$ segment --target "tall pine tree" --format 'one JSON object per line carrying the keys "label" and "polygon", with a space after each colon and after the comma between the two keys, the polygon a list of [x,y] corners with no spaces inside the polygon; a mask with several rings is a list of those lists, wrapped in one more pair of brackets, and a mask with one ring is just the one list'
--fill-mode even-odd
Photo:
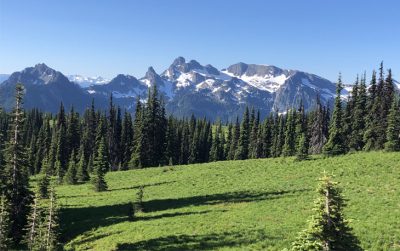
{"label": "tall pine tree", "polygon": [[26,149],[22,142],[22,131],[21,133],[24,117],[24,112],[22,106],[23,95],[24,89],[22,84],[17,84],[15,97],[16,101],[15,107],[13,113],[13,119],[11,127],[11,137],[6,150],[6,158],[7,162],[5,172],[6,177],[8,177],[6,187],[4,192],[10,205],[10,212],[11,232],[14,243],[19,243],[24,233],[24,227],[27,221],[27,216],[29,212],[30,203],[32,198],[31,193],[29,190]]}
{"label": "tall pine tree", "polygon": [[343,132],[343,115],[341,98],[342,84],[341,75],[339,75],[338,83],[337,83],[335,103],[331,124],[329,130],[329,139],[323,150],[326,155],[330,156],[342,154],[346,153],[345,138]]}

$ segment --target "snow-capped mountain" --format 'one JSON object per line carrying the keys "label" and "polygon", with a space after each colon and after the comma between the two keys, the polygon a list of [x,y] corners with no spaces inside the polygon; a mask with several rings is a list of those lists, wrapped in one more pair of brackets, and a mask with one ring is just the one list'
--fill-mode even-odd
{"label": "snow-capped mountain", "polygon": [[106,78],[100,77],[102,76],[94,77],[85,77],[81,75],[67,75],[68,79],[72,82],[74,82],[80,85],[81,87],[86,88],[92,85],[101,85],[110,82],[110,80]]}
{"label": "snow-capped mountain", "polygon": [[0,106],[10,110],[14,103],[14,94],[16,83],[23,83],[25,88],[24,106],[27,108],[37,108],[44,111],[55,112],[58,110],[61,102],[67,107],[74,106],[76,110],[81,111],[90,104],[91,97],[87,94],[76,84],[70,81],[60,72],[53,69],[42,63],[43,64],[38,64],[33,67],[29,67],[19,72],[15,72],[5,81],[0,86]]}
{"label": "snow-capped mountain", "polygon": [[[213,120],[219,117],[223,120],[232,120],[241,115],[246,105],[260,110],[262,117],[272,112],[284,113],[288,109],[298,106],[301,101],[308,110],[315,106],[317,94],[321,97],[322,102],[331,104],[335,95],[335,84],[319,76],[299,71],[281,69],[275,66],[238,63],[221,70],[216,68],[209,64],[203,65],[194,60],[187,61],[182,57],[177,57],[166,70],[159,74],[150,66],[143,78],[120,74],[109,81],[103,78],[86,78],[76,75],[70,75],[69,79],[61,73],[42,64],[37,65],[12,74],[0,87],[0,105],[9,109],[12,105],[12,93],[17,82],[25,83],[27,96],[25,104],[27,108],[37,107],[41,109],[53,112],[57,110],[61,101],[68,107],[74,105],[76,110],[82,112],[94,98],[96,106],[103,109],[107,107],[109,97],[113,95],[114,103],[129,111],[134,112],[135,99],[139,96],[144,101],[147,96],[148,88],[156,85],[160,93],[164,98],[167,112],[178,117],[188,117],[193,114],[199,117],[206,117]],[[344,96],[349,92],[344,91]]]}

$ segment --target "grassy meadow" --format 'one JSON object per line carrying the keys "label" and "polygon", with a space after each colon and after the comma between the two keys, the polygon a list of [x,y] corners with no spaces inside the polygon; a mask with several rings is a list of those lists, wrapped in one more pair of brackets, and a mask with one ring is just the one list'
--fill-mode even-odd
{"label": "grassy meadow", "polygon": [[[353,154],[332,158],[315,157],[313,160],[297,162],[292,158],[261,159],[240,161],[229,161],[181,166],[152,168],[108,173],[106,177],[109,186],[108,191],[100,193],[93,192],[90,184],[84,184],[71,186],[65,185],[57,187],[58,201],[61,208],[60,213],[61,239],[67,250],[225,250],[280,250],[289,247],[300,231],[308,225],[307,221],[312,212],[313,202],[316,196],[317,179],[325,171],[336,176],[334,180],[339,182],[348,205],[345,209],[345,214],[359,239],[363,248],[367,250],[400,250],[400,153],[390,153],[374,152]],[[144,186],[143,212],[137,214],[134,221],[129,221],[129,203],[135,199],[139,186]]]}

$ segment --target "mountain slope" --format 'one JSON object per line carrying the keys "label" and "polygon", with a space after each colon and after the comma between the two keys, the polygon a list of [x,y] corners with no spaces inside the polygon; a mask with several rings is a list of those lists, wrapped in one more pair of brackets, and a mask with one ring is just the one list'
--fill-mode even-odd
{"label": "mountain slope", "polygon": [[38,108],[45,111],[53,112],[57,112],[60,104],[62,101],[65,107],[71,107],[72,105],[79,111],[81,111],[90,104],[91,97],[82,90],[78,85],[71,82],[61,73],[50,68],[44,64],[38,64],[33,67],[27,68],[20,72],[13,73],[0,87],[0,96],[1,106],[7,109],[11,109],[14,104],[14,91],[17,83],[23,83],[25,87],[25,91],[24,106],[27,108]]}

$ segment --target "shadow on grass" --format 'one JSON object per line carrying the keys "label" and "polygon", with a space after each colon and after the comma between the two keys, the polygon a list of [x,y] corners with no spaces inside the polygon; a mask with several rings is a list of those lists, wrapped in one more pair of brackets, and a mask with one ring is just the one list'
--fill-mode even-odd
{"label": "shadow on grass", "polygon": [[188,197],[184,198],[168,199],[164,199],[152,200],[143,202],[143,206],[144,212],[150,212],[181,208],[189,206],[210,205],[225,203],[232,203],[249,202],[256,201],[277,199],[286,196],[290,196],[294,193],[307,191],[303,189],[304,190],[292,190],[268,192],[250,191],[243,191],[208,195]]}
{"label": "shadow on grass", "polygon": [[62,241],[64,242],[72,239],[79,235],[91,230],[98,228],[120,223],[128,219],[128,203],[124,204],[112,205],[97,207],[73,208],[62,208],[60,211],[60,222]]}
{"label": "shadow on grass", "polygon": [[108,191],[112,191],[125,190],[137,189],[141,187],[146,188],[146,187],[159,186],[161,185],[174,183],[177,181],[169,181],[167,182],[163,182],[148,184],[133,186],[129,187],[125,187],[113,189],[109,189]]}
{"label": "shadow on grass", "polygon": [[[129,220],[130,204],[126,203],[124,204],[112,205],[96,207],[74,208],[61,208],[60,213],[61,240],[65,242],[74,238],[86,232],[100,227],[104,227],[120,223]],[[191,206],[210,205],[225,203],[236,203],[278,199],[290,196],[294,196],[295,193],[306,191],[307,190],[289,190],[285,191],[266,192],[246,191],[198,196],[182,198],[154,200],[143,202],[144,213],[149,212],[155,212],[165,210],[182,208]],[[139,216],[136,220],[143,221],[160,219],[166,217],[175,217],[196,214],[205,214],[210,211],[202,211],[198,212],[167,213],[155,216]],[[195,238],[192,236],[174,236],[165,238],[180,238],[176,241],[187,238]],[[171,240],[156,240],[163,242]],[[169,250],[176,250],[174,249],[166,249]],[[211,235],[209,238],[213,238]]]}
{"label": "shadow on grass", "polygon": [[[155,220],[159,219],[175,217],[193,215],[197,215],[206,214],[210,212],[215,212],[217,211],[206,210],[205,211],[191,212],[184,212],[166,213],[162,214],[153,216],[136,216],[134,221],[144,221]],[[221,212],[225,212],[227,210],[218,210]]]}
{"label": "shadow on grass", "polygon": [[164,251],[194,250],[215,249],[225,247],[232,247],[252,244],[260,240],[273,239],[277,238],[270,237],[265,234],[264,230],[254,230],[247,232],[229,232],[205,235],[180,235],[163,237],[131,243],[118,244],[117,250],[141,250]]}

